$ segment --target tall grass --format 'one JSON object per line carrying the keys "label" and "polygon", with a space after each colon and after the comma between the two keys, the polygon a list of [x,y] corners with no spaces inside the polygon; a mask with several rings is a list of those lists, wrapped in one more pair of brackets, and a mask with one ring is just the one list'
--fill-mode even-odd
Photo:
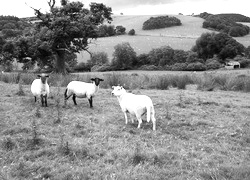
{"label": "tall grass", "polygon": [[[186,86],[190,84],[196,84],[199,90],[212,91],[217,89],[221,90],[232,91],[237,91],[250,92],[250,79],[248,75],[240,75],[236,76],[231,74],[222,74],[224,75],[217,74],[205,73],[201,74],[171,75],[149,75],[141,74],[139,75],[135,73],[133,74],[120,73],[112,72],[114,73],[100,74],[99,77],[105,79],[100,85],[100,87],[105,89],[110,88],[113,86],[120,85],[127,89],[158,89],[163,90],[168,89],[172,87],[180,89],[186,89]],[[48,80],[48,85],[56,87],[65,87],[71,81],[75,80],[87,82],[91,82],[90,80],[92,76],[89,74],[72,74],[64,76],[59,74],[51,74]],[[26,73],[10,73],[6,74],[0,74],[0,81],[7,83],[18,83],[21,81],[23,85],[30,85],[33,80],[37,78],[36,74]]]}

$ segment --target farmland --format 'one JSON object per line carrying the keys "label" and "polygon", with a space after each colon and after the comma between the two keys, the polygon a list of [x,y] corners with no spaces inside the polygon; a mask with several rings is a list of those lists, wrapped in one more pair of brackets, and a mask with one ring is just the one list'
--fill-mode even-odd
{"label": "farmland", "polygon": [[[214,32],[207,29],[202,28],[203,19],[198,17],[176,15],[174,16],[181,20],[182,24],[181,26],[172,27],[168,28],[153,30],[142,30],[142,26],[145,21],[152,16],[143,15],[145,16],[114,16],[113,19],[112,25],[116,26],[121,25],[125,27],[127,32],[132,29],[135,29],[136,35],[134,36],[125,35],[109,37],[100,38],[91,42],[89,50],[92,52],[106,52],[110,60],[112,59],[112,55],[114,51],[114,46],[120,43],[125,42],[129,42],[130,44],[138,54],[147,53],[154,48],[158,48],[162,46],[168,45],[174,49],[190,50],[195,44],[196,39],[203,33],[208,32]],[[235,38],[238,42],[242,43],[246,47],[250,45],[250,35],[247,36]],[[78,56],[78,62],[86,62],[89,58],[89,54],[85,52],[81,52]],[[243,23],[246,25],[250,25],[249,23]]]}
{"label": "farmland", "polygon": [[[145,94],[151,97],[155,107],[157,123],[156,131],[152,132],[152,123],[143,122],[141,129],[137,129],[137,122],[126,125],[117,100],[111,93],[110,85],[104,84],[110,81],[108,74],[102,74],[105,80],[102,85],[94,100],[94,108],[90,109],[87,99],[77,99],[78,105],[74,106],[71,98],[65,106],[63,99],[64,88],[59,85],[65,78],[51,76],[49,83],[55,81],[51,89],[51,94],[48,100],[48,107],[42,107],[40,102],[35,103],[30,91],[30,87],[23,82],[30,80],[25,75],[19,76],[19,84],[15,84],[0,82],[1,93],[0,98],[0,175],[1,179],[112,179],[202,179],[206,180],[215,179],[241,179],[246,180],[250,178],[250,124],[249,120],[250,114],[250,98],[249,93],[241,91],[227,91],[216,89],[208,91],[197,90],[197,84],[187,85],[185,89],[179,89],[171,86],[164,90],[158,90],[154,88],[129,88],[128,90],[136,94]],[[143,78],[145,84],[154,74],[146,76],[141,71],[125,75],[114,74],[120,83],[126,77],[132,80]],[[249,77],[249,71],[233,71],[237,77]],[[82,74],[87,79],[95,74]],[[198,77],[206,77],[206,73],[198,73]],[[224,75],[230,71],[224,71]],[[220,78],[223,74],[218,74]]]}

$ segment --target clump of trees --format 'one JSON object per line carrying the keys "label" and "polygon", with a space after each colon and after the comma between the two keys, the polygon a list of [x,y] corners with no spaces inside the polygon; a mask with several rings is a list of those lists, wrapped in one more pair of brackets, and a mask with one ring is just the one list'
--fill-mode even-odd
{"label": "clump of trees", "polygon": [[122,35],[126,33],[126,28],[120,25],[121,26],[116,26],[116,27],[112,25],[109,25],[103,24],[99,26],[97,31],[98,37],[108,37],[116,35]]}
{"label": "clump of trees", "polygon": [[174,26],[179,26],[181,25],[181,21],[177,18],[176,17],[164,16],[159,16],[157,17],[152,17],[143,23],[143,25],[142,29],[145,30],[157,29],[169,27]]}
{"label": "clump of trees", "polygon": [[241,16],[237,14],[236,15],[232,14],[227,14],[229,15],[224,14],[214,15],[204,12],[203,14],[202,12],[199,16],[205,19],[204,23],[203,21],[203,28],[207,28],[222,32],[227,34],[233,37],[240,37],[249,34],[250,29],[249,26],[244,25],[236,22],[250,22],[250,18],[244,17],[246,16]]}
{"label": "clump of trees", "polygon": [[195,46],[191,49],[195,52],[197,52],[198,56],[203,59],[207,59],[211,58],[215,55],[216,55],[222,60],[220,61],[224,63],[225,59],[228,58],[233,58],[237,55],[243,55],[244,51],[245,51],[245,47],[234,39],[228,35],[224,33],[205,33],[201,35],[201,37],[196,40]]}

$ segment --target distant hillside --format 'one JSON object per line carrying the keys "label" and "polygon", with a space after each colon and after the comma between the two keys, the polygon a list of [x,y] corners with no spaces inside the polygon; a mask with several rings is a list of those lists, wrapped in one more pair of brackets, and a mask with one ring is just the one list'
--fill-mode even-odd
{"label": "distant hillside", "polygon": [[[150,15],[117,15],[113,16],[113,20],[111,24],[115,26],[121,25],[126,28],[127,34],[131,29],[135,29],[135,36],[124,35],[100,38],[92,42],[89,48],[90,52],[106,52],[110,61],[113,57],[112,55],[114,51],[114,46],[120,43],[125,42],[129,42],[134,49],[138,55],[143,53],[147,53],[154,48],[158,48],[162,46],[168,45],[174,49],[181,49],[187,51],[191,49],[195,45],[195,41],[200,37],[202,33],[211,32],[215,32],[215,31],[203,28],[202,27],[204,20],[203,18],[190,16],[174,15],[176,17],[181,20],[182,24],[181,26],[176,26],[167,28],[152,30],[142,30],[143,23],[151,17],[157,17]],[[250,35],[248,35],[243,37],[235,38],[238,42],[242,43],[246,47],[250,45]],[[78,56],[78,62],[86,62],[90,58],[88,52],[81,52]],[[247,25],[249,23],[243,23]]]}

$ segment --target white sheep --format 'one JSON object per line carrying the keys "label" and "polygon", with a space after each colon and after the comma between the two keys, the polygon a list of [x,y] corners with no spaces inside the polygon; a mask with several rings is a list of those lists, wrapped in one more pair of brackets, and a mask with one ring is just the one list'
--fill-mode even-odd
{"label": "white sheep", "polygon": [[92,83],[88,83],[79,81],[72,81],[68,84],[64,94],[65,98],[65,105],[68,98],[70,98],[72,96],[73,101],[75,105],[77,105],[76,101],[76,97],[80,98],[84,98],[87,97],[91,108],[93,107],[93,98],[95,94],[98,90],[99,89],[99,85],[100,81],[104,81],[103,79],[97,78],[91,78]]}
{"label": "white sheep", "polygon": [[38,79],[36,79],[32,82],[31,87],[31,91],[35,98],[35,102],[36,102],[36,98],[39,97],[41,98],[42,107],[43,106],[45,105],[47,108],[47,97],[49,96],[49,92],[50,92],[49,86],[47,82],[47,80],[49,76],[50,75],[42,74],[40,75],[36,75],[40,78]]}
{"label": "white sheep", "polygon": [[[121,86],[112,86],[113,90],[111,94],[117,97],[121,108],[124,114],[125,118],[125,122],[127,125],[128,121],[127,116],[127,111],[131,115],[135,115],[138,121],[138,127],[136,128],[140,128],[142,121],[142,115],[144,115],[147,111],[147,122],[149,122],[151,118],[153,125],[153,130],[156,130],[156,125],[155,112],[152,101],[149,96],[143,95],[136,95],[131,93],[127,93],[125,89]],[[132,122],[134,122],[132,116],[131,116],[132,120]]]}

